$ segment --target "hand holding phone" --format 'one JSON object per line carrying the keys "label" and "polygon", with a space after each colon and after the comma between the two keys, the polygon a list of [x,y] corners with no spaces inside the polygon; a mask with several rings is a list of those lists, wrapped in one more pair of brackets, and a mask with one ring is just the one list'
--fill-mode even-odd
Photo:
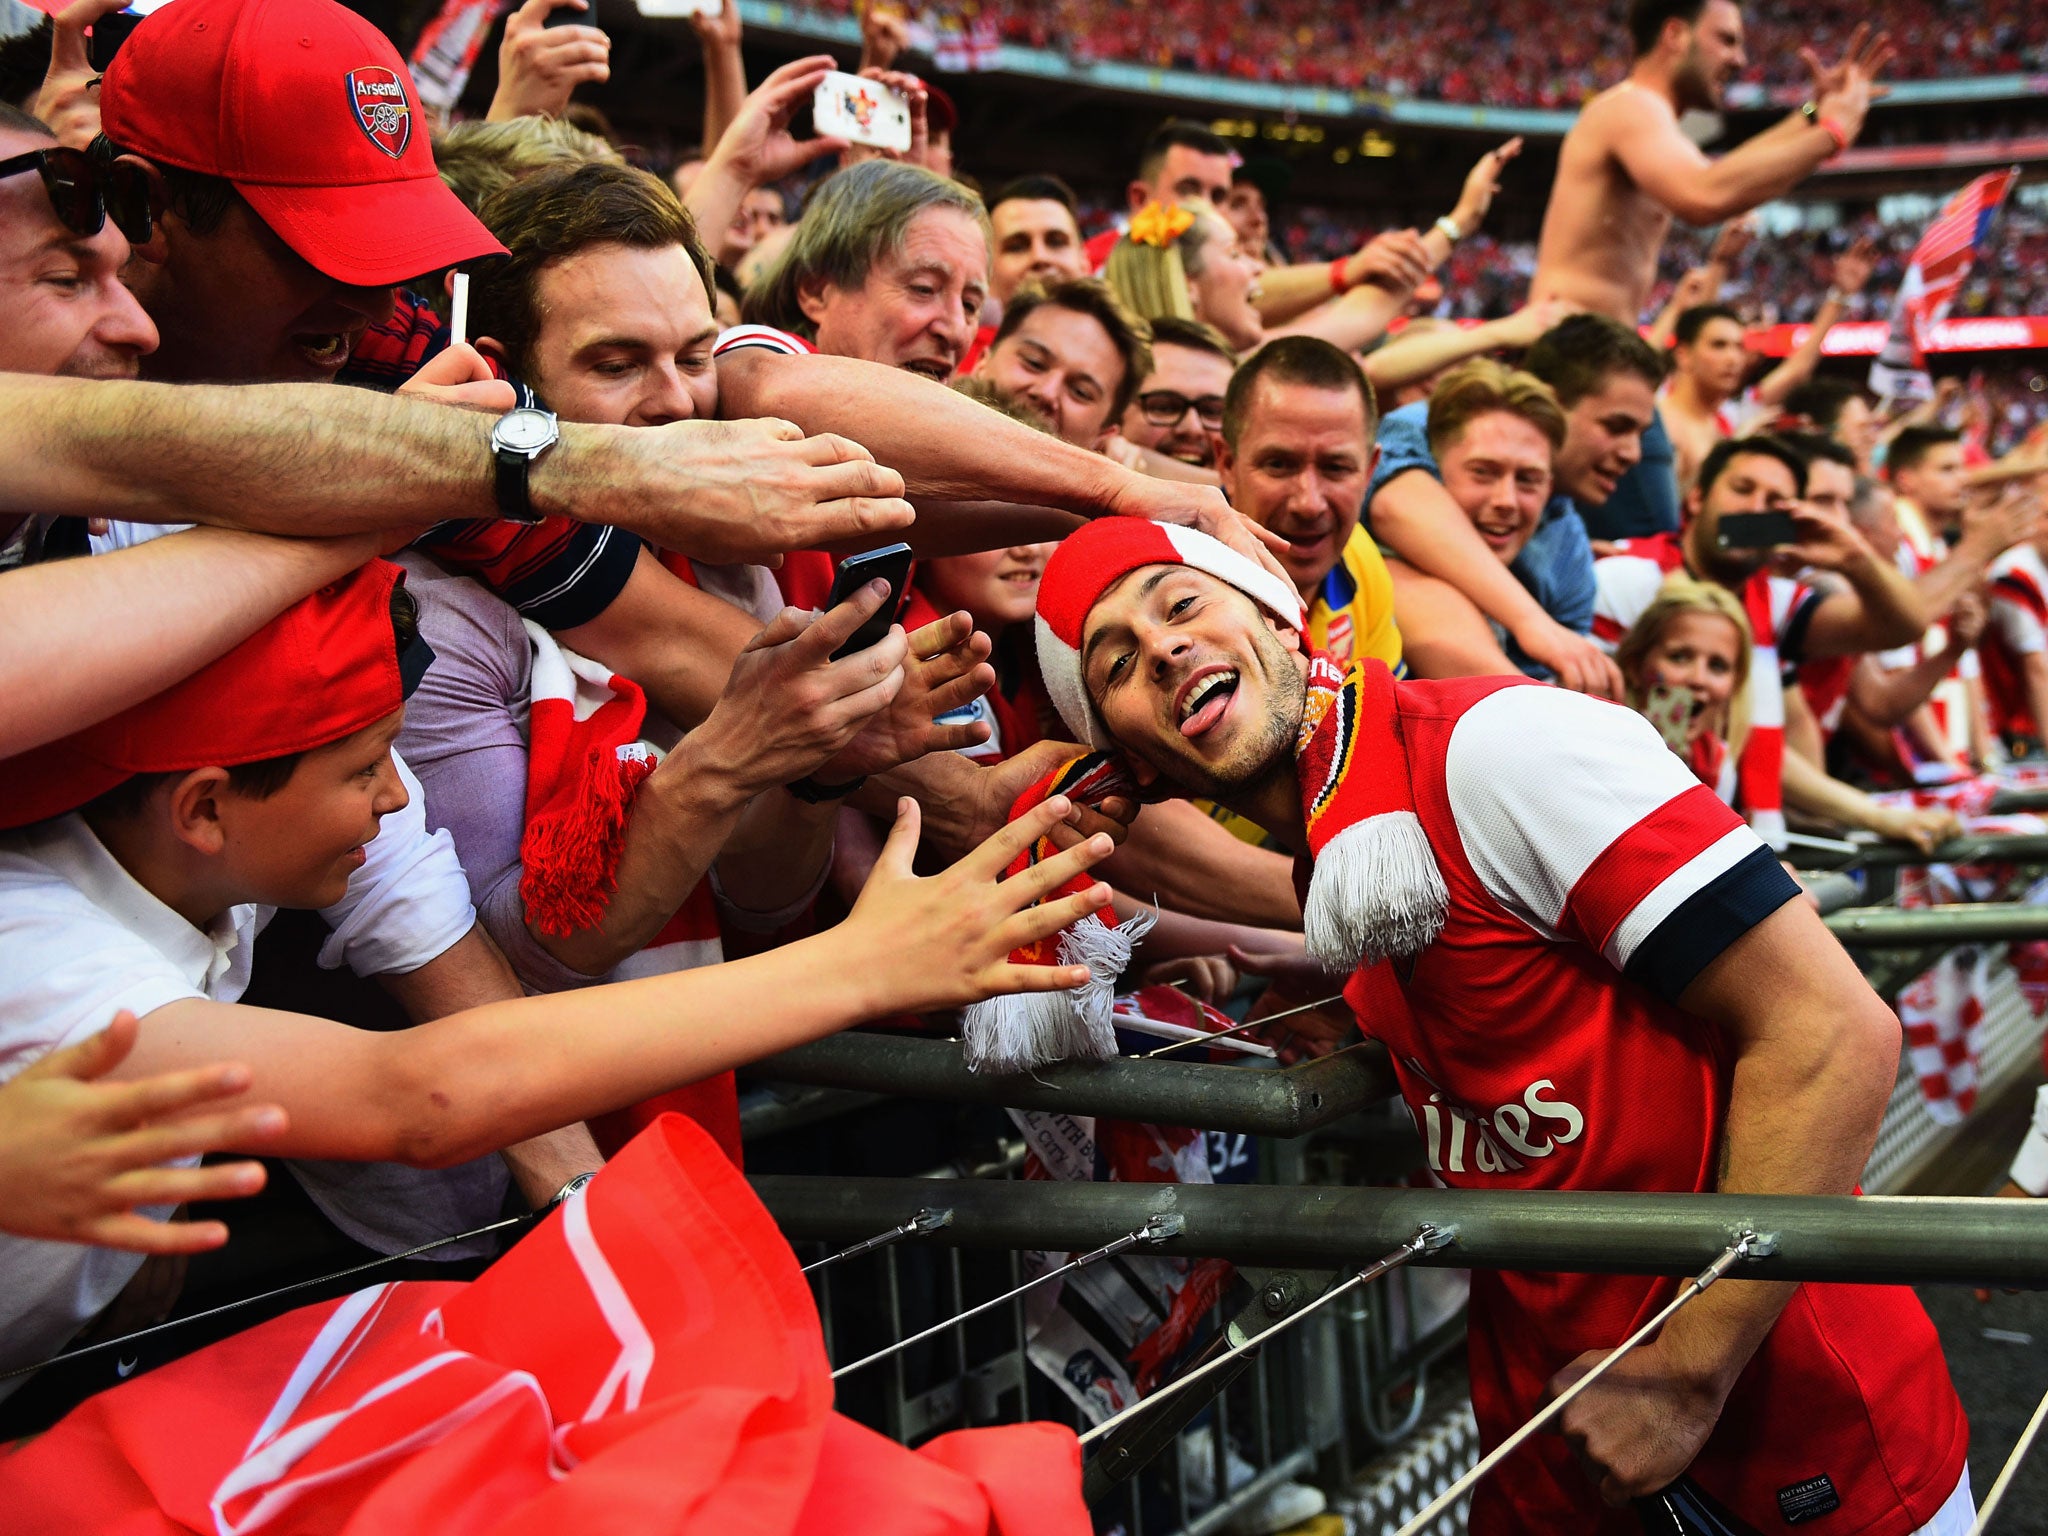
{"label": "hand holding phone", "polygon": [[901,93],[877,81],[834,70],[817,86],[813,99],[814,124],[817,135],[901,153],[910,151],[912,141],[910,103]]}
{"label": "hand holding phone", "polygon": [[825,612],[837,607],[877,577],[888,582],[890,590],[888,597],[832,655],[833,662],[872,647],[885,637],[898,618],[905,600],[912,557],[911,546],[900,542],[845,558],[840,562],[825,604]]}

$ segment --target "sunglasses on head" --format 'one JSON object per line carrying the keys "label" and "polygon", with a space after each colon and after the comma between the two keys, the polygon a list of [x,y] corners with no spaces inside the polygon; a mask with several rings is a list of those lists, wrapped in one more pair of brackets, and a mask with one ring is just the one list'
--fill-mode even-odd
{"label": "sunglasses on head", "polygon": [[1221,396],[1207,396],[1192,399],[1168,389],[1141,393],[1136,402],[1144,418],[1152,425],[1162,427],[1174,426],[1183,420],[1188,411],[1193,410],[1204,427],[1214,430],[1221,426],[1225,402]]}
{"label": "sunglasses on head", "polygon": [[99,234],[109,216],[132,246],[148,242],[153,227],[147,174],[137,165],[120,163],[110,146],[96,145],[91,152],[65,147],[52,147],[0,160],[0,179],[34,171],[39,175],[58,220],[72,233],[88,238]]}

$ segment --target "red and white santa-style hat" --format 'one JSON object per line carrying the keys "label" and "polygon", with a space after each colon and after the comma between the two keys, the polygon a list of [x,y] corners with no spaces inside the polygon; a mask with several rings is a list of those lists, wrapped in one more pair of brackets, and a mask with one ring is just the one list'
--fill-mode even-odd
{"label": "red and white santa-style hat", "polygon": [[1107,590],[1125,575],[1152,565],[1182,565],[1209,574],[1249,596],[1281,623],[1298,630],[1306,623],[1302,604],[1291,583],[1211,536],[1187,527],[1122,516],[1108,516],[1091,521],[1062,541],[1048,563],[1039,587],[1035,630],[1040,668],[1046,690],[1065,724],[1080,739],[1099,750],[1115,750],[1116,745],[1089,699],[1082,671],[1081,648],[1086,617]]}

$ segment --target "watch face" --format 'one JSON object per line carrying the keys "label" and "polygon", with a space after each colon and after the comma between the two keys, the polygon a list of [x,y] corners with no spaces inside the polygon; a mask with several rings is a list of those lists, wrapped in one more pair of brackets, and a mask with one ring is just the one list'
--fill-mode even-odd
{"label": "watch face", "polygon": [[558,435],[555,418],[547,413],[533,408],[521,407],[510,412],[500,419],[492,435],[497,444],[515,451],[531,454],[536,453],[553,443]]}

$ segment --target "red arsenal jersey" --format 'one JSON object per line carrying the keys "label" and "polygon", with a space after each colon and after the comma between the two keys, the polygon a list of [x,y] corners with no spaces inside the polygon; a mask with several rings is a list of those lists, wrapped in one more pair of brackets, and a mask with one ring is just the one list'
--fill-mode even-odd
{"label": "red arsenal jersey", "polygon": [[[1453,1187],[1711,1191],[1730,1090],[1733,1050],[1715,1027],[1680,1011],[1674,1001],[1710,961],[1798,892],[1769,851],[1633,711],[1558,689],[1474,679],[1396,684],[1398,723],[1417,812],[1451,893],[1447,926],[1403,975],[1394,962],[1359,972],[1346,993],[1370,1033],[1387,1045],[1434,1170]],[[1841,1507],[1814,1529],[1902,1536],[1929,1520],[1959,1483],[1968,1433],[1931,1323],[1907,1288],[1804,1284],[1734,1389],[1718,1427],[1689,1472],[1708,1493],[1759,1531],[1785,1530],[1780,1493],[1810,1509],[1815,1479],[1826,1479]],[[1587,1350],[1613,1348],[1677,1292],[1675,1279],[1479,1271],[1474,1275],[1470,1356],[1473,1399],[1485,1443],[1497,1443],[1542,1405],[1552,1374]],[[1469,1524],[1474,1534],[1636,1532],[1634,1514],[1606,1509],[1561,1438],[1542,1434],[1479,1488]]]}

